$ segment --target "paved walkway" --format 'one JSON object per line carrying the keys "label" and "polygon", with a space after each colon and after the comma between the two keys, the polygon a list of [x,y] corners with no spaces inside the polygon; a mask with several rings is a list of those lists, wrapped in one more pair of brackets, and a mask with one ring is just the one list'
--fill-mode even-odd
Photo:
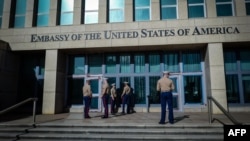
{"label": "paved walkway", "polygon": [[[99,112],[91,112],[90,115],[92,118],[88,119],[84,119],[82,113],[66,113],[51,115],[36,115],[36,124],[47,124],[58,125],[56,124],[65,125],[158,125],[159,120],[160,116],[160,113],[156,112],[145,113],[139,112],[131,114],[123,115],[119,114],[113,115],[109,115],[109,118],[103,120],[101,117],[103,114]],[[222,123],[231,125],[233,124],[224,114],[217,114],[212,117],[217,119],[211,124],[209,124],[208,115],[207,113],[195,112],[188,113],[180,112],[175,112],[174,115],[175,120],[175,124],[170,126],[195,125],[222,125],[221,121]],[[0,116],[6,116],[0,118],[0,125],[13,124],[33,124],[33,119],[32,115],[30,116],[22,116],[14,118],[3,115]],[[239,122],[245,124],[250,125],[250,112],[237,112],[233,113],[229,113]],[[165,124],[166,127],[170,124]]]}

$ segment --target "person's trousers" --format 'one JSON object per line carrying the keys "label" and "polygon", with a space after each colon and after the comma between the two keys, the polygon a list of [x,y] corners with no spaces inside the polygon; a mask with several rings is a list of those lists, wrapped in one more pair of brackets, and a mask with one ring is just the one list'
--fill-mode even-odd
{"label": "person's trousers", "polygon": [[86,117],[84,118],[89,117],[89,112],[91,101],[91,97],[88,96],[84,96],[83,98],[85,106],[84,104],[84,117]]}
{"label": "person's trousers", "polygon": [[115,97],[113,101],[112,97],[110,101],[111,105],[111,113],[115,113],[116,112],[115,109],[116,99]]}
{"label": "person's trousers", "polygon": [[102,100],[104,108],[104,116],[107,117],[108,117],[108,107],[109,95],[108,94],[104,94],[102,98]]}
{"label": "person's trousers", "polygon": [[161,123],[165,122],[166,116],[166,104],[168,104],[168,119],[170,123],[173,123],[174,122],[173,107],[173,99],[172,92],[162,92],[160,98],[161,96],[161,118],[160,122],[163,122]]}
{"label": "person's trousers", "polygon": [[122,110],[123,114],[125,110],[125,105],[127,105],[127,110],[126,108],[127,113],[130,113],[130,95],[128,94],[124,94],[122,101],[124,101],[122,103],[123,105]]}

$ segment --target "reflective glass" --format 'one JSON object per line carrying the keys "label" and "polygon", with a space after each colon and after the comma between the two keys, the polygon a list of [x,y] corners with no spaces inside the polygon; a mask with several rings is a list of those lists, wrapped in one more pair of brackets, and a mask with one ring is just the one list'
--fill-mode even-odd
{"label": "reflective glass", "polygon": [[194,72],[201,71],[201,58],[200,53],[183,53],[182,57],[183,67],[183,71],[186,72]]}
{"label": "reflective glass", "polygon": [[160,70],[160,55],[156,54],[154,54],[156,55],[153,54],[149,55],[149,72],[160,72],[161,68]]}
{"label": "reflective glass", "polygon": [[48,26],[49,19],[49,15],[39,15],[37,18],[37,26]]}
{"label": "reflective glass", "polygon": [[150,6],[150,0],[135,0],[135,7],[141,7],[146,6]]}
{"label": "reflective glass", "polygon": [[176,0],[161,0],[161,4],[164,5],[176,5]]}
{"label": "reflective glass", "polygon": [[244,97],[244,102],[246,103],[250,103],[250,75],[243,75],[242,78],[243,89]]}
{"label": "reflective glass", "polygon": [[188,4],[195,4],[200,3],[204,3],[204,0],[188,0]]}
{"label": "reflective glass", "polygon": [[227,102],[232,103],[238,103],[240,102],[239,95],[238,80],[238,79],[237,75],[226,75],[226,88],[227,98]]}
{"label": "reflective glass", "polygon": [[78,56],[80,57],[70,57],[69,60],[69,74],[85,74],[85,57]]}
{"label": "reflective glass", "polygon": [[88,59],[89,68],[88,73],[93,74],[102,74],[102,61],[103,63],[102,59],[102,55],[90,55]]}
{"label": "reflective glass", "polygon": [[111,10],[109,14],[110,14],[109,17],[109,22],[123,22],[124,20],[124,10],[120,10],[119,9],[115,10]]}
{"label": "reflective glass", "polygon": [[188,11],[188,16],[189,18],[193,18],[204,17],[204,10],[203,6],[189,6]]}
{"label": "reflective glass", "polygon": [[25,25],[24,26],[25,22],[25,17],[23,16],[19,17],[15,17],[15,22],[14,27],[21,28],[19,27],[24,27]]}
{"label": "reflective glass", "polygon": [[130,71],[130,63],[131,59],[130,61],[130,55],[121,55],[120,58],[120,72],[123,73],[129,73]]}
{"label": "reflective glass", "polygon": [[98,10],[99,8],[98,9],[99,5],[99,0],[85,0],[85,11],[88,10]]}
{"label": "reflective glass", "polygon": [[107,56],[106,57],[106,73],[115,73],[116,71],[116,56],[114,55],[109,55]]}
{"label": "reflective glass", "polygon": [[226,51],[228,52],[224,52],[224,58],[225,70],[228,71],[236,71],[237,69],[237,64],[236,53],[232,51]]}
{"label": "reflective glass", "polygon": [[143,55],[135,55],[134,58],[134,65],[135,73],[140,73],[145,71],[145,56]]}
{"label": "reflective glass", "polygon": [[0,18],[2,16],[3,12],[4,0],[0,0]]}
{"label": "reflective glass", "polygon": [[61,19],[60,24],[63,25],[69,25],[73,23],[73,13],[62,13],[61,15]]}
{"label": "reflective glass", "polygon": [[17,0],[16,3],[16,15],[22,15],[26,13],[26,0]]}
{"label": "reflective glass", "polygon": [[150,19],[150,13],[149,9],[137,9],[136,11],[135,20],[138,21],[145,21]]}
{"label": "reflective glass", "polygon": [[201,103],[202,101],[202,89],[201,76],[184,76],[184,92],[185,102],[183,103]]}
{"label": "reflective glass", "polygon": [[73,104],[77,104],[82,105],[83,103],[82,87],[84,84],[84,80],[82,79],[70,79],[72,78],[68,79],[68,97],[67,102],[69,105]]}
{"label": "reflective glass", "polygon": [[176,19],[177,17],[176,8],[174,7],[170,7],[166,8],[162,8],[162,14],[161,12],[162,15],[161,19]]}
{"label": "reflective glass", "polygon": [[179,72],[179,66],[178,53],[173,53],[169,54],[166,54],[163,56],[164,60],[163,59],[164,65],[164,70],[167,70],[171,72]]}
{"label": "reflective glass", "polygon": [[123,8],[124,8],[124,0],[109,0],[110,8],[110,9]]}
{"label": "reflective glass", "polygon": [[96,23],[98,23],[98,12],[85,12],[85,24]]}
{"label": "reflective glass", "polygon": [[246,14],[249,15],[250,15],[250,2],[248,3],[246,3]]}
{"label": "reflective glass", "polygon": [[138,104],[146,104],[146,99],[145,95],[146,97],[145,92],[146,88],[145,83],[145,77],[135,77],[135,86],[134,90],[135,98],[135,103]]}
{"label": "reflective glass", "polygon": [[232,5],[230,4],[224,4],[222,5],[216,5],[217,12],[217,16],[232,16],[233,15],[232,10]]}
{"label": "reflective glass", "polygon": [[74,5],[74,0],[62,0],[61,11],[61,12],[72,11],[73,11]]}
{"label": "reflective glass", "polygon": [[157,87],[157,82],[160,78],[160,76],[151,76],[153,77],[149,77],[149,90],[150,94],[149,101],[151,104],[159,104],[160,102],[160,96],[161,95],[157,94],[156,85]]}
{"label": "reflective glass", "polygon": [[216,2],[231,2],[233,0],[216,0]]}
{"label": "reflective glass", "polygon": [[49,13],[50,5],[50,0],[39,0],[38,9],[38,13]]}
{"label": "reflective glass", "polygon": [[244,71],[250,71],[250,51],[242,51],[241,53],[240,51],[240,56],[241,70]]}

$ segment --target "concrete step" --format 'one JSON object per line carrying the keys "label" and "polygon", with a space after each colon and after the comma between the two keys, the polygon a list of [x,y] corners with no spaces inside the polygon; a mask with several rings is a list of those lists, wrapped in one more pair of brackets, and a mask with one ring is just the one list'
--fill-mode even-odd
{"label": "concrete step", "polygon": [[42,140],[46,141],[65,140],[117,140],[128,140],[132,141],[149,140],[155,140],[159,141],[164,140],[173,140],[178,141],[191,140],[196,141],[200,140],[211,141],[223,141],[223,126],[215,126],[203,125],[197,126],[188,125],[182,126],[172,125],[164,126],[159,125],[149,126],[130,126],[132,125],[127,126],[123,125],[123,126],[91,125],[92,126],[76,125],[38,125],[34,128],[29,126],[19,125],[7,125],[5,126],[0,126],[0,139],[6,140],[9,139],[19,139],[27,141],[31,140],[36,141]]}

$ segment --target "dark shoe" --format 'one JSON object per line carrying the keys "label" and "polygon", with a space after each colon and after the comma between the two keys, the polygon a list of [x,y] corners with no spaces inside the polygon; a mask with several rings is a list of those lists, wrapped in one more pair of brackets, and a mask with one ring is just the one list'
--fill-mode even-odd
{"label": "dark shoe", "polygon": [[100,118],[109,118],[107,116],[103,116]]}
{"label": "dark shoe", "polygon": [[165,122],[159,122],[159,124],[165,124]]}
{"label": "dark shoe", "polygon": [[92,117],[88,116],[86,117],[84,118],[87,119],[91,118]]}
{"label": "dark shoe", "polygon": [[169,122],[169,124],[174,124],[174,122]]}

